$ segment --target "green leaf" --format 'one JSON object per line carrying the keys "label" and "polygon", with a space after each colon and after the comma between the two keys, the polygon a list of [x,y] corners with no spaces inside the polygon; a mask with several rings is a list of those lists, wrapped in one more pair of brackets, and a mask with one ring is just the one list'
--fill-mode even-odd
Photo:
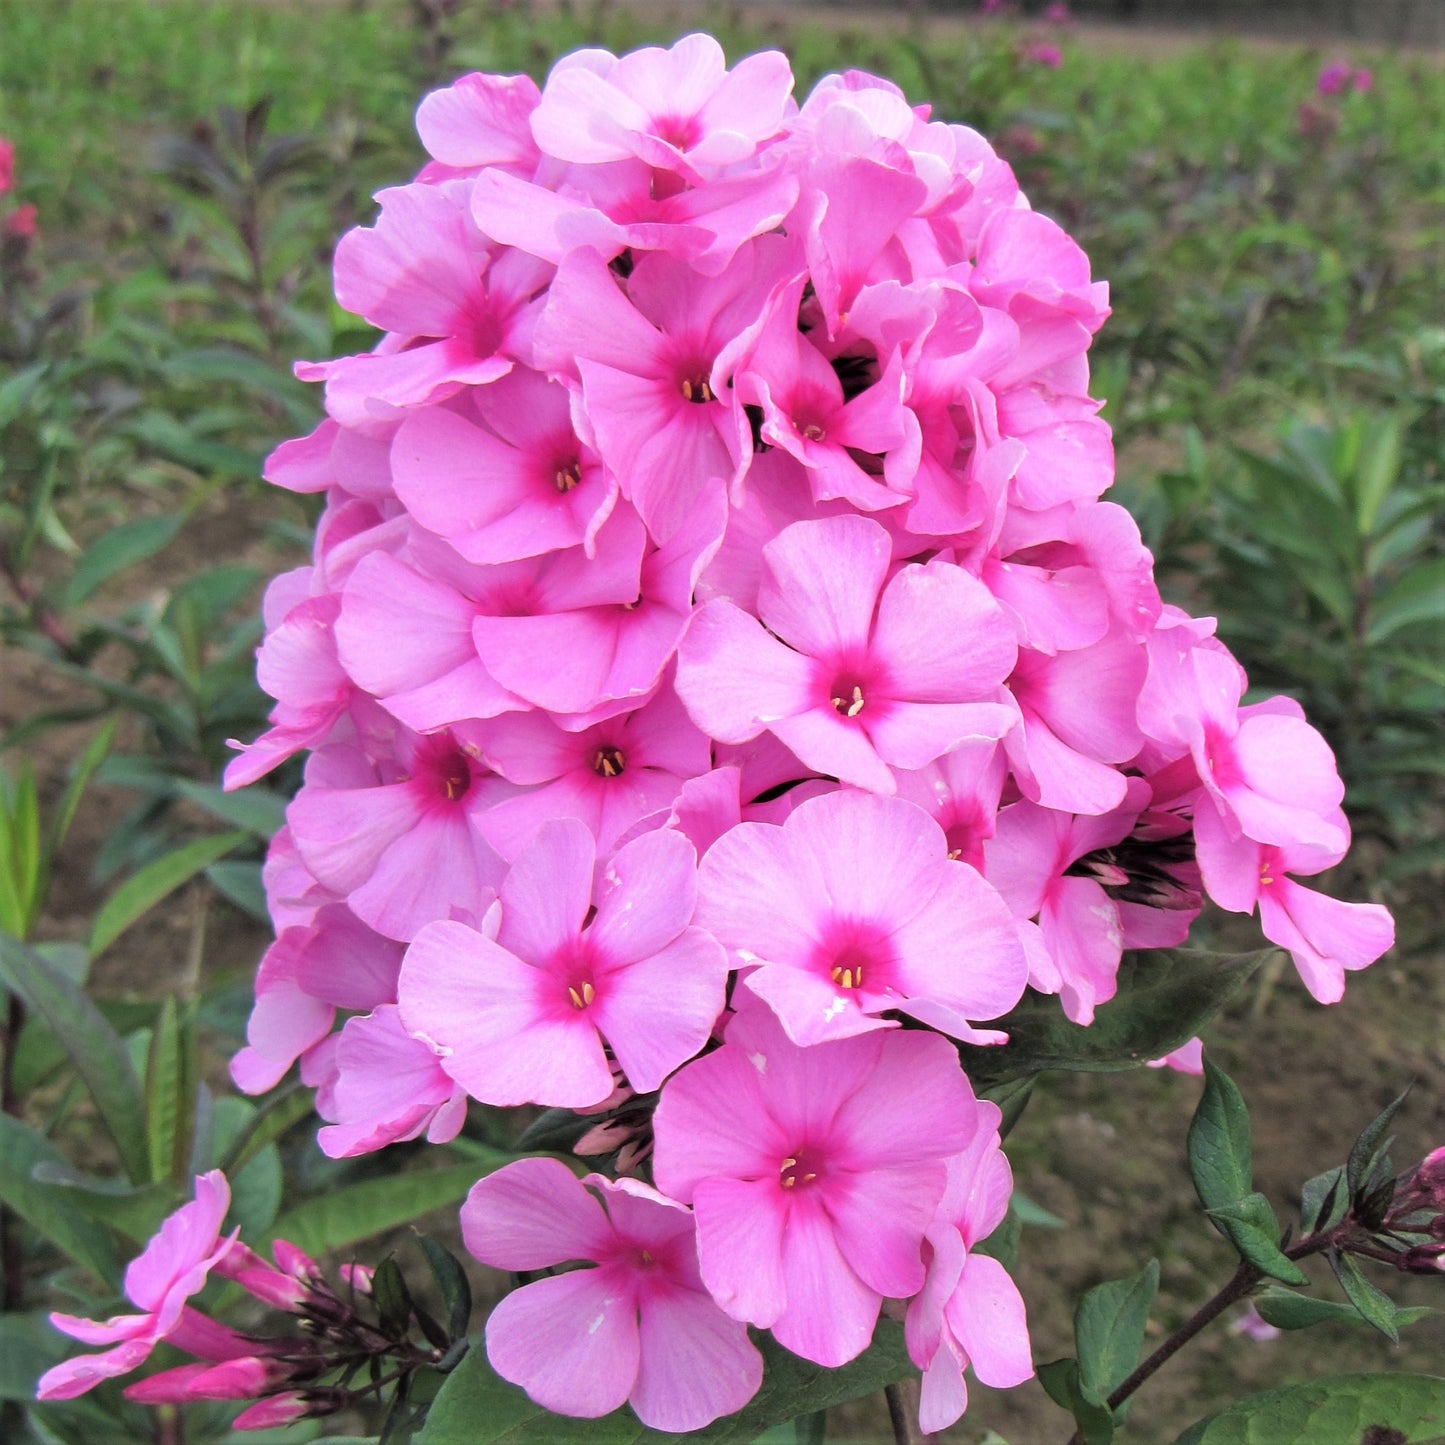
{"label": "green leaf", "polygon": [[1006,1139],[1021,1117],[1031,1097],[1037,1080],[1035,1075],[1026,1075],[1017,1079],[985,1091],[980,1096],[995,1104],[1000,1108],[1002,1115],[999,1127],[1001,1141]]}
{"label": "green leaf", "polygon": [[[649,1430],[626,1408],[595,1421],[553,1416],[531,1402],[521,1390],[502,1381],[492,1372],[483,1347],[475,1346],[447,1378],[430,1411],[416,1445],[664,1445],[681,1437]],[[883,1319],[868,1350],[841,1369],[825,1369],[791,1355],[766,1336],[755,1339],[765,1359],[765,1373],[759,1392],[743,1410],[682,1438],[700,1445],[749,1445],[772,1426],[872,1393],[888,1384],[916,1373],[909,1361],[901,1324]]]}
{"label": "green leaf", "polygon": [[1306,1384],[1297,1384],[1247,1397],[1185,1431],[1173,1445],[1431,1445],[1445,1437],[1445,1379],[1429,1376],[1395,1373],[1342,1375]]}
{"label": "green leaf", "polygon": [[1051,1229],[1067,1228],[1067,1222],[1059,1216],[1047,1210],[1015,1189],[1010,1200],[1010,1207],[1023,1226],[1028,1227]]}
{"label": "green leaf", "polygon": [[991,1234],[974,1246],[975,1251],[996,1259],[1011,1273],[1016,1269],[1022,1228],[1022,1219],[1019,1213],[1013,1209],[1011,1200],[1011,1207]]}
{"label": "green leaf", "polygon": [[[1341,1322],[1357,1325],[1368,1322],[1353,1305],[1270,1287],[1255,1296],[1254,1303],[1259,1314],[1268,1324],[1283,1330],[1304,1329],[1318,1324]],[[1397,1327],[1408,1325],[1436,1312],[1428,1307],[1419,1306],[1407,1308],[1396,1307],[1395,1320]]]}
{"label": "green leaf", "polygon": [[1086,1292],[1075,1312],[1075,1331],[1078,1354],[1079,1386],[1084,1398],[1097,1405],[1106,1405],[1110,1394],[1121,1385],[1137,1366],[1150,1310],[1158,1288],[1159,1264],[1152,1259],[1145,1268],[1131,1277],[1098,1285]]}
{"label": "green leaf", "polygon": [[[280,1155],[274,1143],[263,1143],[231,1176],[231,1201],[229,1216],[233,1225],[240,1227],[244,1237],[258,1238],[274,1223],[281,1203],[283,1182]],[[213,1103],[209,1144],[204,1162],[204,1168],[219,1167],[219,1159],[228,1155],[237,1139],[246,1133],[259,1112],[251,1101],[224,1095]]]}
{"label": "green leaf", "polygon": [[1367,537],[1373,533],[1379,509],[1399,477],[1403,445],[1403,427],[1399,414],[1384,414],[1369,421],[1355,475],[1356,512],[1360,536]]}
{"label": "green leaf", "polygon": [[141,1184],[149,1181],[149,1152],[145,1137],[145,1115],[140,1083],[124,1043],[82,990],[41,954],[0,933],[0,981],[19,995],[30,1009],[41,1016],[63,1047],[89,1092],[118,1149],[125,1171],[133,1183]]}
{"label": "green leaf", "polygon": [[105,582],[126,568],[150,557],[169,544],[177,535],[184,520],[184,516],[173,515],[139,519],[119,526],[108,532],[86,550],[77,563],[65,592],[63,605],[68,610],[80,605]]}
{"label": "green leaf", "polygon": [[985,1090],[1048,1069],[1114,1071],[1138,1066],[1183,1045],[1240,990],[1249,977],[1279,950],[1267,949],[1247,954],[1223,954],[1181,949],[1126,954],[1119,970],[1117,997],[1097,1010],[1093,1024],[1086,1028],[1071,1023],[1063,1016],[1057,999],[1035,994],[995,1024],[1009,1033],[1009,1042],[1001,1046],[959,1046],[960,1058],[976,1089]]}
{"label": "green leaf", "polygon": [[264,887],[261,864],[256,861],[221,861],[205,869],[205,876],[228,901],[260,922],[269,923],[270,916]]}
{"label": "green leaf", "polygon": [[1243,1199],[1252,1189],[1252,1153],[1250,1119],[1241,1094],[1230,1078],[1206,1057],[1204,1061],[1205,1088],[1188,1130],[1188,1150],[1191,1173],[1199,1197],[1206,1210],[1225,1208]]}
{"label": "green leaf", "polygon": [[122,933],[172,892],[221,857],[249,839],[248,833],[236,831],[197,839],[148,864],[127,880],[108,898],[94,919],[89,947],[93,956],[101,953]]}
{"label": "green leaf", "polygon": [[429,1236],[418,1233],[417,1240],[427,1258],[435,1281],[448,1315],[448,1334],[454,1340],[465,1337],[469,1323],[473,1305],[470,1284],[464,1269],[454,1255]]}
{"label": "green leaf", "polygon": [[219,788],[206,786],[187,779],[175,779],[173,790],[232,827],[244,829],[267,841],[280,829],[285,820],[286,799],[281,795],[256,786],[229,793]]}
{"label": "green leaf", "polygon": [[1078,1432],[1085,1445],[1110,1445],[1115,1433],[1115,1419],[1107,1407],[1087,1399],[1082,1390],[1078,1360],[1070,1358],[1054,1361],[1037,1367],[1038,1378],[1045,1391],[1055,1403],[1072,1414],[1078,1426]]}
{"label": "green leaf", "polygon": [[65,1165],[63,1157],[36,1131],[8,1114],[0,1114],[0,1200],[71,1258],[113,1287],[119,1279],[119,1266],[108,1233],[91,1218],[61,1202],[31,1177],[34,1170],[41,1164]]}
{"label": "green leaf", "polygon": [[49,1324],[43,1314],[33,1315],[6,1313],[0,1315],[0,1401],[34,1402],[36,1382],[39,1376],[65,1358],[69,1350],[69,1342]]}
{"label": "green leaf", "polygon": [[1343,1168],[1338,1166],[1312,1178],[1302,1187],[1300,1208],[1302,1233],[1307,1234],[1321,1232],[1334,1226],[1343,1218],[1349,1204],[1349,1192],[1345,1184]]}
{"label": "green leaf", "polygon": [[510,1161],[513,1156],[497,1151],[491,1163],[473,1162],[436,1169],[390,1175],[329,1191],[289,1210],[276,1221],[269,1237],[286,1239],[313,1256],[348,1247],[360,1241],[408,1223],[431,1211],[457,1203],[481,1176]]}
{"label": "green leaf", "polygon": [[388,1255],[376,1266],[372,1281],[372,1297],[376,1306],[381,1330],[390,1339],[399,1340],[409,1333],[413,1307],[412,1298],[394,1256]]}
{"label": "green leaf", "polygon": [[1375,646],[1407,626],[1427,622],[1439,627],[1445,620],[1445,559],[1437,558],[1419,562],[1395,581],[1371,606],[1364,639],[1366,646]]}
{"label": "green leaf", "polygon": [[312,1114],[314,1105],[313,1093],[297,1082],[265,1100],[230,1142],[217,1165],[229,1178],[264,1148],[277,1140],[298,1122]]}
{"label": "green leaf", "polygon": [[152,1180],[159,1181],[170,1177],[175,1163],[182,1111],[189,1108],[190,1101],[182,1101],[183,1072],[181,1031],[174,996],[167,996],[152,1032],[148,1053],[145,1085],[147,1132]]}
{"label": "green leaf", "polygon": [[173,1186],[168,1182],[132,1186],[118,1180],[98,1179],[81,1173],[64,1160],[57,1162],[43,1162],[35,1166],[32,1177],[36,1185],[66,1208],[73,1208],[105,1224],[129,1240],[139,1244],[148,1241],[156,1232],[164,1218],[178,1203]]}
{"label": "green leaf", "polygon": [[1367,1182],[1380,1156],[1388,1146],[1388,1142],[1382,1142],[1384,1134],[1411,1091],[1408,1087],[1362,1130],[1352,1146],[1345,1170],[1345,1176],[1349,1197],[1353,1202]]}
{"label": "green leaf", "polygon": [[54,816],[50,833],[49,850],[53,856],[65,841],[87,784],[104,760],[112,743],[118,720],[111,716],[91,740],[72,772],[64,794]]}
{"label": "green leaf", "polygon": [[1363,1319],[1384,1334],[1394,1343],[1398,1343],[1397,1307],[1388,1297],[1364,1276],[1355,1260],[1350,1256],[1331,1250],[1328,1255],[1329,1262],[1348,1299]]}
{"label": "green leaf", "polygon": [[1235,1202],[1208,1209],[1208,1217],[1231,1242],[1243,1260],[1275,1278],[1293,1285],[1309,1284],[1308,1276],[1282,1253],[1280,1246],[1281,1234],[1277,1219],[1267,1199],[1261,1193],[1251,1192]]}

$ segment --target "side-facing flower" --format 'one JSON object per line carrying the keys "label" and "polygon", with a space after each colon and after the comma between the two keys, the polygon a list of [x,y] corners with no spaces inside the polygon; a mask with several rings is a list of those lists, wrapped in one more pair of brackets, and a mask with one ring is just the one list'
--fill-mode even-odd
{"label": "side-facing flower", "polygon": [[[126,1268],[124,1294],[141,1313],[115,1316],[101,1323],[55,1312],[49,1318],[56,1329],[87,1344],[111,1346],[99,1354],[72,1358],[46,1372],[37,1383],[37,1397],[42,1400],[67,1400],[83,1394],[103,1381],[138,1367],[164,1338],[184,1344],[182,1337],[193,1324],[193,1333],[230,1335],[187,1309],[187,1300],[205,1285],[209,1273],[231,1250],[236,1234],[221,1238],[220,1229],[230,1202],[230,1188],[223,1174],[218,1170],[197,1177],[195,1198],[169,1216],[142,1253]],[[235,1354],[249,1353],[249,1344],[234,1337],[240,1345]]]}
{"label": "side-facing flower", "polygon": [[477,1182],[461,1211],[463,1235],[468,1250],[481,1262],[508,1270],[535,1271],[580,1260],[595,1266],[536,1280],[504,1298],[489,1318],[485,1337],[493,1368],[550,1411],[595,1419],[629,1402],[646,1426],[670,1432],[693,1431],[742,1408],[762,1383],[762,1362],[742,1323],[719,1310],[699,1278],[693,1214],[681,1205],[635,1180],[578,1179],[558,1160],[535,1158],[517,1161]]}

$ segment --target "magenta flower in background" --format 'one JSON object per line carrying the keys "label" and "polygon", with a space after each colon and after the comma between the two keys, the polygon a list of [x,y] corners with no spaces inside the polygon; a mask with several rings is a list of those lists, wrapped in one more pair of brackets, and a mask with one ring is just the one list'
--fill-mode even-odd
{"label": "magenta flower in background", "polygon": [[1022,46],[1020,54],[1026,62],[1052,69],[1062,68],[1063,60],[1062,51],[1056,44],[1046,41],[1029,41]]}
{"label": "magenta flower in background", "polygon": [[487,1354],[494,1368],[549,1410],[584,1418],[601,1417],[627,1402],[651,1428],[673,1432],[693,1431],[742,1408],[762,1383],[762,1360],[741,1322],[718,1309],[698,1273],[694,1217],[687,1209],[637,1180],[608,1180],[594,1174],[580,1181],[558,1160],[534,1158],[517,1161],[477,1182],[460,1212],[467,1249],[481,1262],[510,1271],[536,1271],[579,1260],[595,1266],[543,1278],[512,1292],[493,1310],[486,1327]]}
{"label": "magenta flower in background", "polygon": [[1325,65],[1319,73],[1316,84],[1316,92],[1322,96],[1331,96],[1341,93],[1349,83],[1353,68],[1346,61],[1333,61]]}
{"label": "magenta flower in background", "polygon": [[0,195],[4,195],[15,188],[15,148],[13,142],[0,136]]}
{"label": "magenta flower in background", "polygon": [[838,1366],[860,1354],[872,1337],[883,1297],[906,1298],[923,1286],[922,1240],[947,1185],[947,1158],[962,1149],[978,1128],[977,1105],[951,1045],[939,1036],[912,1031],[869,1034],[799,1049],[762,1004],[748,1002],[730,1022],[723,1047],[686,1066],[666,1084],[655,1115],[654,1175],[661,1190],[695,1209],[701,1277],[714,1298],[731,1317],[766,1328],[788,1349],[823,1366]]}

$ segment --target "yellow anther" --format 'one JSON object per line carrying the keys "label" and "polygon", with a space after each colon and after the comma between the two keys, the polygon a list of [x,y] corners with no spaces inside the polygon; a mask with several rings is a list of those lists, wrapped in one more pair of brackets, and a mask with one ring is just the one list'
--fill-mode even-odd
{"label": "yellow anther", "polygon": [[962,848],[956,848],[949,851],[947,855],[949,860],[957,861],[961,858]]}
{"label": "yellow anther", "polygon": [[811,1181],[817,1177],[815,1173],[811,1172],[804,1175],[802,1179],[802,1182],[806,1183]]}
{"label": "yellow anther", "polygon": [[584,1005],[590,1005],[593,1001],[596,995],[594,986],[589,982],[584,982],[582,989],[582,997]]}
{"label": "yellow anther", "polygon": [[446,796],[449,801],[455,801],[467,792],[470,778],[453,774],[445,779],[444,786]]}
{"label": "yellow anther", "polygon": [[780,1166],[780,1172],[795,1167],[798,1161],[795,1157],[790,1157],[783,1160]]}
{"label": "yellow anther", "polygon": [[690,379],[684,379],[681,386],[682,394],[686,400],[692,401],[693,397],[693,388]]}
{"label": "yellow anther", "polygon": [[580,1010],[586,1007],[586,1002],[574,987],[569,986],[567,990],[569,998],[574,1008]]}
{"label": "yellow anther", "polygon": [[575,488],[580,482],[580,469],[579,464],[574,462],[569,467],[561,468],[557,471],[554,478],[556,489],[561,493],[566,493]]}
{"label": "yellow anther", "polygon": [[822,442],[826,437],[826,431],[816,423],[809,423],[802,428],[801,434],[804,439],[816,442]]}
{"label": "yellow anther", "polygon": [[855,685],[852,695],[852,701],[845,712],[848,717],[856,717],[864,707],[864,699],[860,686]]}
{"label": "yellow anther", "polygon": [[797,1181],[794,1176],[789,1175],[781,1178],[781,1187],[785,1189],[794,1187]]}

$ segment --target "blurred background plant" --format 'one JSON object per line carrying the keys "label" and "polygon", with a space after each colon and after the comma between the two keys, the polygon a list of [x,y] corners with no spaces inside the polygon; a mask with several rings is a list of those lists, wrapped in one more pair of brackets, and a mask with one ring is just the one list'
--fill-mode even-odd
{"label": "blurred background plant", "polygon": [[[1401,915],[1401,957],[1356,980],[1338,1009],[1276,1011],[1219,1040],[1220,1056],[1279,1117],[1259,1185],[1284,1197],[1362,1113],[1354,1094],[1382,1107],[1410,1073],[1445,1082],[1438,966],[1445,580],[1440,439],[1445,432],[1445,330],[1421,320],[1441,316],[1445,97],[1438,55],[1373,53],[1328,76],[1336,51],[1178,41],[995,13],[908,27],[849,12],[827,27],[756,12],[676,19],[659,10],[418,0],[301,5],[143,0],[0,0],[0,257],[0,976],[6,993],[0,1163],[0,1437],[49,1442],[154,1441],[157,1419],[104,1390],[71,1405],[30,1406],[34,1377],[64,1350],[43,1309],[102,1315],[117,1306],[118,1263],[211,1165],[232,1171],[235,1223],[257,1244],[277,1233],[320,1255],[456,1203],[494,1152],[483,1116],[448,1150],[332,1163],[311,1145],[309,1095],[293,1085],[252,1104],[228,1093],[224,1060],[242,1038],[265,912],[258,864],[295,776],[230,797],[216,787],[230,738],[254,736],[269,706],[251,677],[262,580],[305,559],[314,502],[262,487],[259,466],[271,445],[314,424],[319,399],[290,375],[291,359],[348,353],[371,343],[330,297],[329,255],[341,231],[372,217],[371,191],[412,174],[423,159],[410,120],[422,91],[468,69],[544,73],[557,53],[594,42],[618,51],[707,23],[733,55],[771,44],[790,52],[801,92],[826,71],[857,67],[888,75],[939,117],[975,126],[1012,161],[1034,203],[1072,231],[1111,286],[1115,312],[1093,350],[1095,382],[1120,447],[1119,490],[1155,551],[1166,596],[1215,615],[1259,691],[1296,695],[1339,751],[1368,889]],[[1194,1098],[1188,1082],[1144,1071],[1104,1090],[1079,1074],[1038,1090],[1039,1133],[1010,1145],[1022,1189],[1083,1229],[1033,1237],[1022,1262],[1029,1300],[1098,1282],[1125,1258],[1164,1252],[1182,1216],[1173,1149]],[[1324,1345],[1230,1341],[1152,1409],[1151,1422],[1195,1418],[1201,1402],[1291,1367],[1309,1372],[1359,1360],[1357,1337],[1327,1324]],[[990,1425],[1038,1439],[1027,1391],[993,1401],[980,1389],[960,1440]],[[1190,1246],[1165,1267],[1164,1288],[1185,1300],[1219,1270]],[[1158,1134],[1110,1172],[1096,1163],[1142,1110]],[[225,1440],[232,1411],[188,1409],[185,1441]],[[1064,1302],[1034,1315],[1042,1350],[1073,1337]],[[846,1408],[830,1413],[829,1432],[878,1433]],[[1409,1346],[1422,1364],[1445,1343],[1426,1323]],[[1095,1205],[1134,1201],[1115,1225]]]}

